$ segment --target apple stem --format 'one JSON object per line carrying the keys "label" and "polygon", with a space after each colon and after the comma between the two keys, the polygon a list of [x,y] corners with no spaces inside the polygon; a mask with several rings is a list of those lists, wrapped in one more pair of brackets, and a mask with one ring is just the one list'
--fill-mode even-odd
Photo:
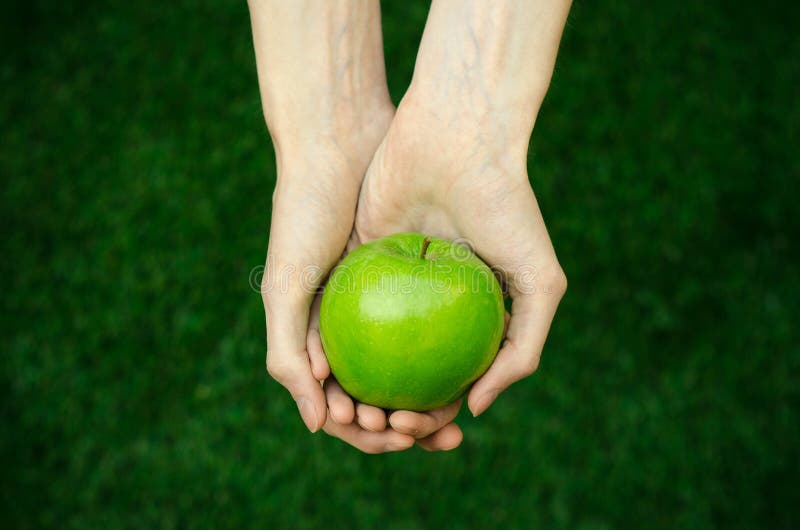
{"label": "apple stem", "polygon": [[424,238],[420,255],[420,259],[424,259],[428,248],[431,242],[430,237],[425,236],[427,237]]}

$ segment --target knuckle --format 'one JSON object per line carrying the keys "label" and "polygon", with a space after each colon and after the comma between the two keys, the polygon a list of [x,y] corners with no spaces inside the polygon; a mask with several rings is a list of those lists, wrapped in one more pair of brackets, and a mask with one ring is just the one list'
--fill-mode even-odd
{"label": "knuckle", "polygon": [[525,358],[521,359],[516,367],[515,372],[519,379],[525,378],[531,376],[538,369],[539,361],[539,356],[532,356]]}
{"label": "knuckle", "polygon": [[269,375],[274,379],[281,382],[287,379],[291,372],[290,366],[280,358],[268,353],[266,363],[266,368]]}
{"label": "knuckle", "polygon": [[563,269],[564,268],[559,267],[558,272],[558,276],[557,283],[560,293],[563,294],[566,292],[568,285],[568,280],[566,274]]}
{"label": "knuckle", "polygon": [[548,291],[555,293],[561,296],[566,292],[568,282],[567,277],[562,267],[557,262],[553,267],[549,268],[543,279]]}

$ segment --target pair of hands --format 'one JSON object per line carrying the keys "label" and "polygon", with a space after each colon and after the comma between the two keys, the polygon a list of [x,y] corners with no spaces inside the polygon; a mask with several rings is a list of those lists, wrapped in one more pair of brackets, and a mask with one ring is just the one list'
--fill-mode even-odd
{"label": "pair of hands", "polygon": [[[442,57],[438,34],[428,34],[440,17],[452,27],[455,6],[433,5],[412,84],[396,111],[389,100],[382,63],[376,67],[374,57],[364,60],[359,79],[371,79],[354,91],[350,78],[342,91],[340,74],[332,73],[331,101],[314,102],[327,125],[289,134],[291,117],[279,109],[304,108],[296,103],[312,104],[301,95],[281,98],[269,84],[269,62],[258,56],[265,19],[259,19],[259,6],[252,0],[251,9],[265,112],[277,153],[278,181],[273,198],[272,226],[262,291],[267,321],[267,370],[293,395],[306,426],[313,432],[321,429],[368,453],[404,450],[416,444],[428,450],[448,450],[460,445],[463,433],[454,422],[462,401],[428,412],[390,411],[353,401],[331,375],[319,335],[319,291],[327,275],[348,249],[395,232],[417,232],[447,239],[465,238],[488,264],[502,273],[513,304],[504,341],[492,366],[471,388],[466,399],[473,416],[483,413],[506,387],[535,371],[557,305],[566,289],[566,278],[556,258],[526,172],[526,151],[535,116],[549,80],[549,72],[541,90],[514,98],[498,83],[488,83],[485,67],[466,66]],[[348,27],[359,26],[352,13],[322,16],[323,26],[340,15]],[[360,42],[374,40],[374,25],[364,20]],[[464,82],[465,77],[475,77],[480,83]],[[455,71],[442,77],[449,63]],[[364,51],[348,55],[364,58]]]}

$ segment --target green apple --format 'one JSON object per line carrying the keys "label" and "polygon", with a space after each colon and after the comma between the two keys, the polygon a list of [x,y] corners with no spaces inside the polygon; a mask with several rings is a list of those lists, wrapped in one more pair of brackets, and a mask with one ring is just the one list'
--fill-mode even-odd
{"label": "green apple", "polygon": [[445,405],[461,397],[472,383],[488,369],[498,350],[504,327],[504,307],[501,288],[490,268],[467,248],[444,240],[413,233],[401,233],[375,240],[355,249],[332,272],[322,297],[320,323],[322,343],[333,374],[344,389],[358,401],[385,408],[424,411]]}

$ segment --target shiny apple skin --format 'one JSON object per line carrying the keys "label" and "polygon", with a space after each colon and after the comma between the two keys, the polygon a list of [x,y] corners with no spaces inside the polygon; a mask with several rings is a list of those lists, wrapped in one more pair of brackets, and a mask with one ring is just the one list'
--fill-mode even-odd
{"label": "shiny apple skin", "polygon": [[345,390],[358,401],[384,408],[423,411],[443,406],[459,398],[491,365],[501,342],[504,324],[504,308],[501,288],[491,269],[468,249],[441,239],[431,238],[424,257],[420,258],[425,238],[422,234],[404,233],[385,237],[360,246],[348,255],[332,272],[322,298],[320,328],[323,346],[333,374]]}

